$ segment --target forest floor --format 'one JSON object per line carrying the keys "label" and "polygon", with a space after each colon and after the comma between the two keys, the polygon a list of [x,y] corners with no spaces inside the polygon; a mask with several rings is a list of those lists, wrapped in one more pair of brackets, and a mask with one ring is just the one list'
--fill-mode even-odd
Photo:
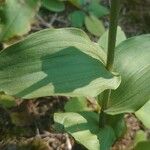
{"label": "forest floor", "polygon": [[[74,139],[65,133],[59,133],[54,130],[53,125],[54,127],[53,115],[55,112],[64,111],[64,105],[69,100],[65,97],[44,97],[36,99],[24,101],[20,99],[16,99],[16,106],[8,109],[4,109],[4,108],[0,106],[0,150],[86,150],[85,148],[75,142]],[[119,23],[122,28],[125,32],[128,37],[150,32],[150,13],[148,9],[150,8],[150,3],[148,0],[138,1],[130,0],[126,0],[121,10]],[[31,32],[35,32],[45,28],[52,27],[69,27],[70,24],[67,18],[67,13],[71,10],[68,8],[65,12],[61,13],[51,13],[42,9],[36,17],[38,21],[33,24]],[[125,119],[127,127],[127,130],[125,134],[120,140],[116,142],[112,148],[112,150],[124,150],[131,149],[135,135],[137,131],[143,128],[142,124],[141,124],[133,114],[126,114]],[[108,19],[104,17],[104,23],[107,28]],[[108,1],[104,0],[103,3],[104,5],[108,6]],[[92,39],[96,40],[95,37],[91,36]]]}

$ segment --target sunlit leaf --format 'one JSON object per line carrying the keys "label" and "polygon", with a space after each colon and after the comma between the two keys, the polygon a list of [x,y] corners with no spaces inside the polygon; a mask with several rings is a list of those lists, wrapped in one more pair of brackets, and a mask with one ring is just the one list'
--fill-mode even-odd
{"label": "sunlit leaf", "polygon": [[98,36],[102,35],[105,31],[105,29],[103,23],[103,22],[93,15],[89,15],[91,16],[86,16],[85,21],[85,25],[88,31],[93,34],[93,35]]}
{"label": "sunlit leaf", "polygon": [[135,113],[135,114],[139,119],[146,127],[150,129],[150,119],[148,119],[150,114],[150,99],[145,105],[136,112]]}
{"label": "sunlit leaf", "polygon": [[[100,38],[98,42],[101,47],[102,47],[105,52],[107,52],[108,48],[108,29]],[[121,27],[118,26],[117,29],[116,43],[116,47],[117,46],[122,42],[125,40],[126,40],[126,38],[125,34],[121,28]]]}
{"label": "sunlit leaf", "polygon": [[146,141],[147,139],[147,137],[146,132],[145,132],[141,130],[139,130],[138,132],[137,130],[134,140],[134,144],[135,146],[140,142]]}
{"label": "sunlit leaf", "polygon": [[106,150],[110,149],[116,138],[113,130],[110,126],[106,126],[102,129],[99,128],[98,123],[98,118],[99,118],[98,114],[97,114],[93,112],[81,112],[79,113],[57,113],[54,115],[54,119],[57,124],[60,124],[64,126],[64,130],[73,136],[77,142],[78,142],[84,146],[89,150]]}
{"label": "sunlit leaf", "polygon": [[113,91],[112,92],[110,99],[109,107],[106,111],[107,113],[112,114],[117,114],[127,112],[134,112],[138,110],[149,100],[150,100],[150,87],[149,89],[150,83],[150,36],[149,34],[147,35],[143,35],[131,38],[123,42],[116,48],[116,52],[114,68],[121,74],[122,80],[121,84],[117,90]]}
{"label": "sunlit leaf", "polygon": [[68,112],[74,112],[87,111],[91,109],[88,107],[87,99],[84,97],[73,97],[75,98],[70,98],[69,100],[65,105],[65,111]]}
{"label": "sunlit leaf", "polygon": [[104,65],[106,57],[104,53],[97,44],[93,43],[84,32],[78,29],[70,28],[64,29],[49,29],[41,31],[31,35],[24,40],[17,43],[7,48],[0,52],[0,91],[3,91],[10,95],[14,95],[19,97],[28,98],[40,97],[44,96],[55,95],[80,96],[88,96],[93,97],[97,95],[106,89],[114,89],[118,87],[120,82],[120,77],[114,75],[106,70]]}

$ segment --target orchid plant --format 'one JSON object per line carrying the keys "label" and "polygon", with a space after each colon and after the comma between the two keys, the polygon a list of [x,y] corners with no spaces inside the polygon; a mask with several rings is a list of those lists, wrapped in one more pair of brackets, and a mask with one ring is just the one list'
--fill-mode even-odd
{"label": "orchid plant", "polygon": [[[89,150],[109,150],[116,140],[124,134],[126,127],[124,120],[124,113],[134,113],[139,117],[144,108],[150,108],[148,106],[144,107],[144,104],[149,105],[150,95],[150,62],[150,34],[142,35],[126,39],[125,35],[118,25],[118,17],[121,0],[111,0],[110,25],[109,31],[106,31],[101,37],[97,43],[91,41],[85,32],[79,29],[74,28],[47,29],[31,34],[24,39],[4,49],[0,53],[0,91],[2,91],[9,95],[11,95],[25,99],[29,99],[46,96],[56,96],[54,95],[71,97],[70,101],[66,104],[65,108],[66,112],[55,113],[54,117],[56,128],[59,130],[67,132],[78,142]],[[89,109],[86,104],[90,97],[97,105],[96,109]],[[148,120],[142,118],[143,124]],[[4,36],[8,35],[6,31],[3,35]],[[138,110],[142,107],[141,111]]]}

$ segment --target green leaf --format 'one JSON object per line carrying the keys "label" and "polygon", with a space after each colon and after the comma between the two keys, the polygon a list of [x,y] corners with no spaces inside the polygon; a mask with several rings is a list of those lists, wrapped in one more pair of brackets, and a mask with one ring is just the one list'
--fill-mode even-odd
{"label": "green leaf", "polygon": [[68,112],[74,112],[89,111],[93,111],[98,112],[99,110],[100,109],[98,104],[96,100],[93,98],[87,97],[89,98],[83,97],[72,97],[74,98],[70,98],[69,100],[65,105],[65,111]]}
{"label": "green leaf", "polygon": [[113,129],[117,138],[118,138],[122,137],[125,133],[127,128],[126,125],[125,119],[124,118],[124,114],[121,114],[117,115],[107,115],[106,118],[107,121],[106,121],[109,126],[110,124]]}
{"label": "green leaf", "polygon": [[73,97],[75,98],[70,98],[69,100],[65,105],[65,111],[68,112],[75,112],[86,111],[90,111],[91,110],[88,106],[87,99],[84,97]]}
{"label": "green leaf", "polygon": [[15,106],[16,104],[15,99],[11,96],[10,96],[3,94],[0,93],[0,105],[1,105],[5,108],[9,108]]}
{"label": "green leaf", "polygon": [[64,11],[65,7],[65,4],[63,2],[56,0],[42,0],[42,6],[51,11],[55,12],[59,12]]}
{"label": "green leaf", "polygon": [[69,19],[71,22],[71,26],[81,28],[83,26],[85,17],[85,13],[81,11],[75,11],[69,14]]}
{"label": "green leaf", "polygon": [[73,5],[78,8],[80,8],[84,5],[85,1],[86,0],[68,0],[68,2],[69,2]]}
{"label": "green leaf", "polygon": [[72,135],[75,139],[78,142],[84,146],[89,150],[108,150],[114,142],[116,138],[113,129],[109,126],[104,127],[106,128],[101,129],[99,128],[98,123],[98,118],[99,118],[98,114],[97,114],[93,112],[82,112],[78,113],[55,113],[54,118],[55,122],[64,126],[65,131]]}
{"label": "green leaf", "polygon": [[144,142],[139,142],[137,145],[133,150],[149,150],[150,148],[150,141],[142,141]]}
{"label": "green leaf", "polygon": [[150,141],[148,141],[146,132],[145,132],[141,130],[139,130],[136,134],[136,135],[134,139],[134,146],[133,150],[149,150],[150,145]]}
{"label": "green leaf", "polygon": [[101,20],[100,20],[96,17],[93,15],[89,15],[91,16],[86,16],[85,19],[85,25],[88,31],[94,35],[96,36],[100,36],[105,32],[105,28]]}
{"label": "green leaf", "polygon": [[[100,38],[98,41],[99,45],[102,47],[105,52],[107,52],[108,48],[108,31],[109,33],[108,29]],[[117,28],[116,46],[117,46],[122,42],[126,40],[126,38],[125,34],[119,25]]]}
{"label": "green leaf", "polygon": [[109,10],[105,7],[99,4],[99,2],[92,1],[89,5],[88,7],[88,11],[91,13],[94,13],[92,14],[98,17],[102,17],[109,14]]}
{"label": "green leaf", "polygon": [[24,40],[9,47],[0,52],[0,91],[4,91],[10,95],[13,95],[24,98],[30,98],[46,96],[53,95],[65,95],[74,97],[77,96],[88,96],[93,97],[97,95],[101,92],[106,89],[114,89],[118,87],[120,83],[120,76],[115,76],[106,70],[103,62],[105,61],[106,57],[104,53],[97,44],[93,43],[83,31],[78,29],[72,28],[67,28],[65,29],[49,29],[38,32],[29,36]]}
{"label": "green leaf", "polygon": [[0,8],[1,8],[0,11],[1,11],[0,18],[1,22],[0,23],[0,41],[5,41],[9,39],[14,37],[15,36],[20,36],[30,31],[30,26],[31,22],[37,11],[39,7],[39,0],[21,0],[23,1],[17,0],[7,0]]}
{"label": "green leaf", "polygon": [[135,114],[137,117],[145,126],[146,127],[150,129],[150,119],[147,118],[149,118],[150,110],[150,99],[145,105],[136,112],[135,113]]}
{"label": "green leaf", "polygon": [[117,114],[127,112],[134,112],[140,109],[150,98],[150,87],[149,89],[150,81],[150,62],[149,64],[150,56],[150,34],[146,35],[143,35],[131,38],[123,42],[116,48],[116,52],[114,68],[121,74],[122,80],[121,84],[117,90],[113,91],[112,92],[110,99],[109,107],[106,111],[107,113],[112,114]]}
{"label": "green leaf", "polygon": [[115,133],[112,127],[108,126],[106,126],[102,129],[100,129],[98,136],[99,141],[100,139],[100,150],[109,150],[114,143],[116,139]]}
{"label": "green leaf", "polygon": [[141,130],[140,129],[137,133],[136,131],[136,135],[134,139],[134,144],[135,146],[140,142],[148,140],[147,139],[147,137],[146,132],[145,132]]}

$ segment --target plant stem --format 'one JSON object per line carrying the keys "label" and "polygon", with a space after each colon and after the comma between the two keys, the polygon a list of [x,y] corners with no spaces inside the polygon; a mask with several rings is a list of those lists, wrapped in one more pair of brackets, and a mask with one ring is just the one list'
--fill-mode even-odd
{"label": "plant stem", "polygon": [[[117,27],[118,23],[118,19],[120,8],[120,6],[121,0],[111,0],[111,4],[110,21],[109,35],[108,40],[108,47],[107,58],[106,69],[111,72],[113,70],[114,56],[116,41]],[[103,92],[102,103],[100,116],[99,123],[100,127],[104,127],[104,126],[106,123],[106,113],[105,115],[104,111],[107,107],[111,92],[111,90],[106,90]]]}
{"label": "plant stem", "polygon": [[108,40],[108,48],[107,59],[107,63],[106,68],[109,70],[107,71],[112,71],[113,67],[114,59],[114,53],[116,42],[117,27],[118,23],[118,18],[120,10],[120,4],[121,0],[112,0],[111,3],[111,8],[110,23],[109,35]]}

